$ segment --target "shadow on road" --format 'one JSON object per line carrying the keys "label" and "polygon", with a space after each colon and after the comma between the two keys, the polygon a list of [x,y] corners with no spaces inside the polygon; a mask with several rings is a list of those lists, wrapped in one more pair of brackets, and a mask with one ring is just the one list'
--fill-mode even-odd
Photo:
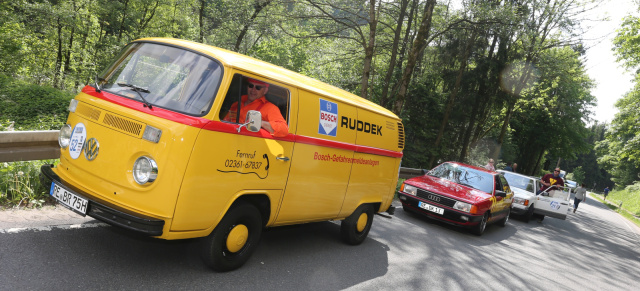
{"label": "shadow on road", "polygon": [[[0,279],[5,287],[16,286],[25,289],[68,289],[64,286],[71,286],[75,289],[199,289],[234,290],[340,290],[386,274],[388,267],[388,247],[370,238],[358,246],[345,245],[340,239],[340,225],[332,222],[324,222],[271,229],[265,231],[256,252],[242,268],[228,273],[216,273],[206,267],[202,262],[199,255],[200,239],[169,241],[138,236],[114,227],[106,227],[75,229],[56,229],[45,232],[25,232],[11,235],[12,239],[25,248],[0,255],[3,266],[15,266],[0,270]],[[51,285],[52,277],[58,286]]]}

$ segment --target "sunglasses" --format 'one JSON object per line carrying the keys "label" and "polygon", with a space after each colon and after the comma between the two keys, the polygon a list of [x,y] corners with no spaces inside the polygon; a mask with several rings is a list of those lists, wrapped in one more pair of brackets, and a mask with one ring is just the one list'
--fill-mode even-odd
{"label": "sunglasses", "polygon": [[561,172],[557,170],[556,170],[553,172]]}
{"label": "sunglasses", "polygon": [[251,83],[250,82],[247,86],[249,87],[247,88],[254,88],[254,85],[256,90],[261,90],[264,86],[259,85],[255,85]]}

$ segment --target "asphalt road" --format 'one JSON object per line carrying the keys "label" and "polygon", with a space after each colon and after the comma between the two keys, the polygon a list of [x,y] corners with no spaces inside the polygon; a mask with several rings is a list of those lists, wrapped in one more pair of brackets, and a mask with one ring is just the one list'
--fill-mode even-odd
{"label": "asphalt road", "polygon": [[527,224],[512,217],[505,229],[491,224],[483,236],[477,237],[464,230],[405,213],[400,207],[392,219],[376,216],[369,236],[361,246],[347,246],[339,240],[339,223],[327,222],[270,229],[265,232],[258,249],[248,263],[240,269],[229,273],[216,273],[206,268],[199,258],[198,240],[166,241],[136,236],[92,220],[86,219],[67,224],[49,220],[44,224],[0,221],[0,290],[246,290],[556,290],[638,290],[640,286],[640,229],[597,201],[590,199],[565,221],[547,218],[541,224],[534,221]]}

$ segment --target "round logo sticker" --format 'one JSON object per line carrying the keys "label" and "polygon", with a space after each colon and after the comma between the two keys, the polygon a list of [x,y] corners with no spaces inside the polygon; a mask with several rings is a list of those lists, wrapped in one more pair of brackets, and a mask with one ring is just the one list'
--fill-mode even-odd
{"label": "round logo sticker", "polygon": [[73,129],[70,141],[69,148],[69,154],[73,159],[77,159],[80,155],[83,149],[84,144],[86,140],[86,126],[82,123],[78,123]]}

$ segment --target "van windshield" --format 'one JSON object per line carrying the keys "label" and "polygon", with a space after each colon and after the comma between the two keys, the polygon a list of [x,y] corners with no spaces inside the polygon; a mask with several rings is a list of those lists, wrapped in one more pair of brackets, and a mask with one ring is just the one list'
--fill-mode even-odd
{"label": "van windshield", "polygon": [[157,44],[140,42],[142,43],[133,43],[124,48],[119,58],[102,75],[102,90],[139,101],[148,106],[155,106],[191,115],[202,116],[209,111],[220,83],[223,71],[221,66],[210,58],[179,48]]}

